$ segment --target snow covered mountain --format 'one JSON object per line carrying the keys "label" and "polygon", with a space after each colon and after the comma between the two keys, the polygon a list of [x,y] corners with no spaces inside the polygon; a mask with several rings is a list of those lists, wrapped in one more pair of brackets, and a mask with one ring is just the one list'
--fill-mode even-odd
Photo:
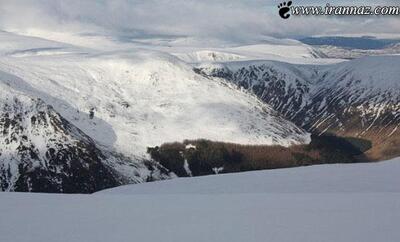
{"label": "snow covered mountain", "polygon": [[329,65],[296,65],[271,61],[234,62],[215,64],[204,64],[195,69],[199,73],[212,77],[228,80],[252,92],[283,115],[308,131],[319,134],[328,132],[343,136],[351,136],[372,142],[373,147],[367,154],[373,159],[379,159],[398,156],[400,116],[400,71],[398,67],[400,63],[400,56],[384,56],[380,57],[370,57]]}
{"label": "snow covered mountain", "polygon": [[[398,56],[371,57],[350,61],[327,59],[318,50],[293,40],[268,39],[261,43],[240,46],[230,43],[219,44],[215,43],[208,47],[195,39],[147,40],[119,42],[99,36],[74,36],[66,34],[59,35],[46,32],[37,32],[35,37],[0,31],[0,83],[3,87],[3,105],[9,105],[14,97],[22,96],[37,101],[40,105],[23,103],[19,106],[29,106],[33,116],[37,116],[34,106],[51,106],[48,116],[55,117],[72,128],[55,128],[50,126],[51,130],[62,130],[73,142],[71,153],[76,156],[80,150],[75,144],[82,142],[96,152],[84,157],[93,157],[109,181],[98,186],[108,186],[174,177],[153,161],[146,152],[148,147],[155,147],[167,142],[199,139],[246,144],[287,145],[309,143],[310,137],[306,131],[318,134],[328,133],[359,138],[364,150],[369,148],[368,141],[373,144],[367,155],[371,160],[398,156],[400,114],[399,105]],[[53,169],[46,155],[54,144],[62,144],[64,138],[55,132],[53,140],[46,126],[36,128],[48,132],[39,139],[14,131],[18,143],[24,142],[26,135],[29,146],[42,148],[39,161],[22,158],[15,144],[11,145],[4,140],[4,149],[15,153],[15,163],[6,158],[2,160],[3,190],[22,190],[21,186],[16,186],[16,181],[23,179],[32,169],[18,170],[18,162],[39,170]],[[59,178],[72,172],[60,167],[47,178],[49,191],[66,191],[66,184],[71,181]],[[87,170],[89,181],[99,173],[97,168]],[[78,167],[85,167],[94,159],[80,159]],[[97,190],[97,186],[87,185],[91,188],[69,190],[87,192]],[[23,122],[24,132],[35,133],[32,126]],[[24,190],[37,190],[26,180]]]}
{"label": "snow covered mountain", "polygon": [[[310,142],[309,134],[283,118],[268,105],[264,104],[252,95],[223,80],[217,81],[205,77],[194,72],[192,66],[165,52],[145,50],[133,46],[129,49],[101,51],[42,39],[1,32],[0,39],[6,47],[0,49],[0,83],[2,87],[2,104],[5,110],[1,116],[10,118],[3,122],[17,123],[11,129],[9,125],[0,126],[4,135],[1,141],[8,154],[13,154],[12,159],[8,159],[3,152],[1,158],[2,190],[31,191],[89,192],[113,185],[140,182],[168,177],[154,162],[150,161],[146,151],[147,147],[159,145],[163,143],[202,138],[212,140],[250,144],[278,144],[286,146]],[[70,184],[75,177],[85,172],[87,186],[78,187]],[[46,185],[36,186],[28,175],[37,169],[36,178]],[[8,133],[16,137],[14,142],[8,142]],[[37,124],[29,121],[32,117],[43,121]],[[23,110],[22,120],[17,115],[16,110]],[[14,108],[12,100],[20,100]],[[23,179],[24,186],[15,185]],[[77,165],[70,165],[69,160],[75,161]],[[19,165],[26,168],[20,170]]]}
{"label": "snow covered mountain", "polygon": [[91,139],[63,118],[49,106],[39,99],[32,98],[19,93],[10,92],[6,86],[2,84],[0,109],[1,114],[0,123],[1,132],[0,141],[0,185],[2,190],[11,191],[37,191],[60,192],[92,192],[104,188],[119,185],[111,173],[101,161],[106,158],[96,146]]}
{"label": "snow covered mountain", "polygon": [[[130,182],[139,182],[146,179],[146,175],[132,174],[128,177],[123,176],[116,168],[121,164],[130,165],[139,170],[141,164],[124,157],[120,154],[116,154],[100,146],[78,128],[65,119],[50,106],[43,102],[40,98],[29,96],[1,82],[0,87],[0,166],[0,189],[6,191],[84,193],[88,193]],[[149,163],[141,169],[156,170],[158,165]],[[166,173],[163,177],[168,177]],[[158,179],[163,178],[159,175]]]}
{"label": "snow covered mountain", "polygon": [[311,62],[318,60],[318,62],[325,61],[330,61],[318,59],[325,56],[325,55],[317,49],[293,40],[277,39],[272,38],[261,42],[263,43],[237,46],[219,47],[209,48],[211,47],[184,48],[177,46],[170,46],[167,50],[187,63],[193,63],[218,62],[231,61],[260,60],[272,60],[283,61],[291,63],[296,63]]}

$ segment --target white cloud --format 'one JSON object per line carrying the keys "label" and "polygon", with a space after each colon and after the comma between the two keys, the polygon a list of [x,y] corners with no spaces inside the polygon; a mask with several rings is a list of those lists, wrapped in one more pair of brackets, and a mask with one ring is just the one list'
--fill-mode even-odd
{"label": "white cloud", "polygon": [[[148,34],[158,34],[181,35],[227,39],[232,40],[248,40],[260,38],[264,35],[269,35],[281,37],[289,37],[310,35],[364,33],[400,33],[400,17],[349,17],[345,18],[323,17],[299,17],[282,20],[277,13],[277,5],[280,1],[264,0],[149,0],[116,0],[112,1],[102,0],[67,0],[2,0],[0,7],[0,29],[18,29],[39,28],[51,30],[91,32],[89,31],[95,27],[117,36],[129,34],[143,35]],[[303,4],[312,5],[319,4],[324,5],[328,1],[310,1],[292,0],[296,4]],[[377,3],[377,1],[351,1],[351,4],[360,4]],[[397,1],[381,1],[380,4],[395,4]],[[331,4],[348,3],[350,1],[335,1]]]}

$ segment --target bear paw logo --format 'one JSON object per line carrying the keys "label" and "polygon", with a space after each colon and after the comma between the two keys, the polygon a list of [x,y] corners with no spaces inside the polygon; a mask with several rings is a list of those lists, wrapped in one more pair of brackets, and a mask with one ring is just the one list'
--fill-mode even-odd
{"label": "bear paw logo", "polygon": [[288,19],[290,16],[289,12],[290,10],[290,6],[292,5],[292,1],[288,1],[290,2],[284,2],[278,5],[279,10],[279,14],[281,18],[286,19]]}

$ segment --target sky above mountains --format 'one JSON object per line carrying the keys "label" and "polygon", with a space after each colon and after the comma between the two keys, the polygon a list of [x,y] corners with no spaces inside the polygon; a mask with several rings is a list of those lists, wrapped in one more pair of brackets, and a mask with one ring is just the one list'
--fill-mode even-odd
{"label": "sky above mountains", "polygon": [[[316,35],[367,34],[371,35],[396,34],[400,32],[400,17],[377,16],[329,17],[294,17],[286,20],[279,18],[277,5],[281,2],[274,0],[134,0],[117,0],[113,1],[99,0],[90,0],[86,1],[76,0],[2,0],[0,7],[0,29],[11,31],[19,30],[42,29],[53,31],[62,31],[88,34],[101,33],[114,36],[135,38],[157,36],[185,36],[221,39],[235,41],[245,41],[261,39],[265,36],[292,38]],[[374,1],[370,0],[358,1],[319,1],[293,0],[294,5],[324,5],[328,3],[335,5],[345,4],[356,5],[400,5],[397,1]]]}

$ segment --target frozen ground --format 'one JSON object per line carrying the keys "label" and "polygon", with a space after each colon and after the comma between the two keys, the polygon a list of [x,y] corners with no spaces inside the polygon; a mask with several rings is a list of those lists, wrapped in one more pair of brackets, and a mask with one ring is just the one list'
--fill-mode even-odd
{"label": "frozen ground", "polygon": [[269,241],[290,242],[294,241],[315,242],[353,242],[400,241],[400,233],[398,226],[400,218],[400,158],[389,161],[371,164],[330,165],[203,177],[127,186],[109,190],[92,195],[60,195],[5,193],[0,193],[0,242],[45,242],[130,241],[169,241],[173,242],[186,241]]}
{"label": "frozen ground", "polygon": [[350,164],[320,165],[287,169],[246,172],[234,174],[224,174],[216,176],[184,178],[179,178],[171,180],[134,185],[123,186],[99,192],[99,194],[128,194],[132,195],[145,194],[226,194],[258,193],[262,194],[281,193],[379,193],[383,192],[388,193],[393,193],[400,192],[400,176],[398,175],[400,170],[400,157],[393,160],[379,163],[363,164]]}

